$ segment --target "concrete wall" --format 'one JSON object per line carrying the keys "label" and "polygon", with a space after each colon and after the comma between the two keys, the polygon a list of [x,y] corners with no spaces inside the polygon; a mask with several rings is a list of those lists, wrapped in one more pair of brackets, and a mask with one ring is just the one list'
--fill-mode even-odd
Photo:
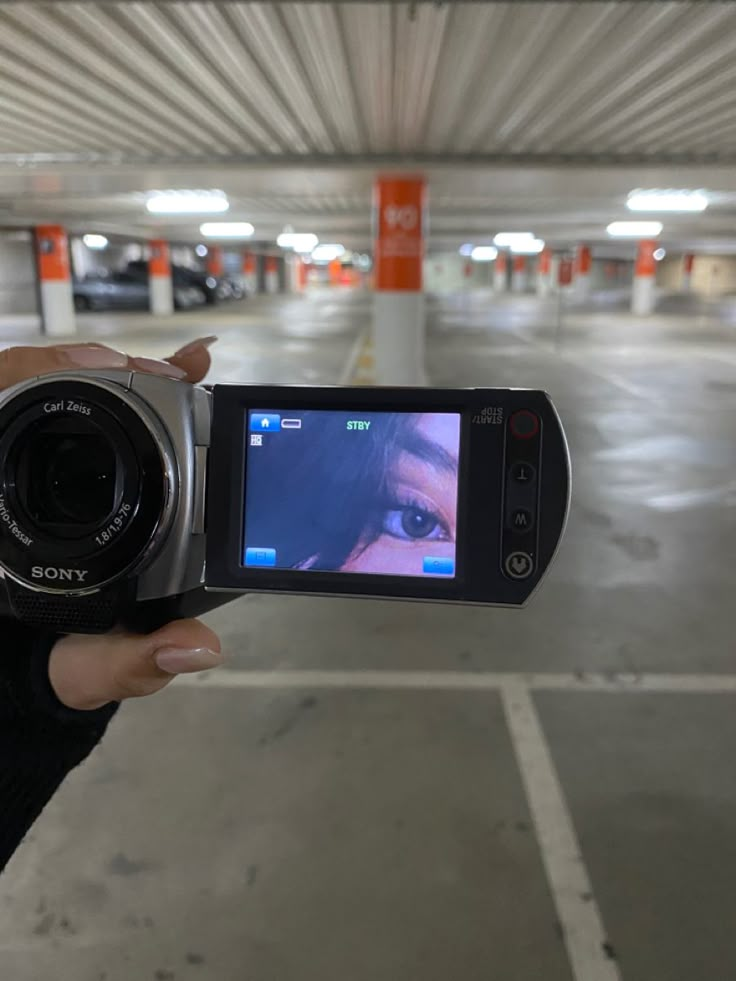
{"label": "concrete wall", "polygon": [[13,231],[7,232],[0,232],[0,315],[37,313],[36,274],[32,234],[28,232]]}
{"label": "concrete wall", "polygon": [[[454,252],[432,254],[424,260],[424,287],[429,292],[453,292],[465,289],[480,288],[489,289],[492,285],[493,263],[476,263]],[[471,274],[466,276],[466,270]]]}
{"label": "concrete wall", "polygon": [[[706,296],[736,292],[736,256],[695,256],[690,286],[691,292]],[[666,257],[658,264],[656,281],[659,288],[665,291],[679,291],[683,289],[683,255],[672,254]]]}

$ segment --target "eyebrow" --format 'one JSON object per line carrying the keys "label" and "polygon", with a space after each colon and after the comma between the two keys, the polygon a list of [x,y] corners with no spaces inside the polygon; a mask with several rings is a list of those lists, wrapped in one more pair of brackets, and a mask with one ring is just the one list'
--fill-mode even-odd
{"label": "eyebrow", "polygon": [[457,457],[447,452],[440,444],[428,439],[415,430],[412,430],[401,439],[401,447],[412,455],[432,465],[436,469],[456,474],[458,470],[458,461]]}

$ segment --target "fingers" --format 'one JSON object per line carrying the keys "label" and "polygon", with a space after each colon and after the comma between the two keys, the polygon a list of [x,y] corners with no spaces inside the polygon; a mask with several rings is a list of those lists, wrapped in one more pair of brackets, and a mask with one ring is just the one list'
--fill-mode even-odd
{"label": "fingers", "polygon": [[165,360],[142,357],[131,357],[115,349],[95,343],[58,345],[46,347],[18,346],[0,350],[0,390],[40,375],[77,368],[94,370],[113,369],[128,369],[196,383],[202,380],[208,372],[211,361],[208,349],[218,338],[211,336],[193,341]]}
{"label": "fingers", "polygon": [[196,383],[202,380],[208,372],[211,364],[211,360],[208,349],[218,339],[214,336],[208,336],[194,341],[183,347],[167,360],[173,365],[185,371],[187,380],[192,383]]}
{"label": "fingers", "polygon": [[72,370],[76,368],[97,370],[125,368],[163,375],[170,378],[182,379],[186,378],[186,370],[168,362],[142,358],[131,358],[122,352],[99,344],[73,344],[44,347],[19,346],[0,350],[0,390],[33,377],[54,372]]}
{"label": "fingers", "polygon": [[49,660],[49,675],[52,686],[61,702],[70,708],[86,710],[97,708],[109,702],[152,694],[166,686],[176,674],[193,672],[215,668],[223,663],[219,639],[212,630],[199,621],[190,619],[172,622],[150,635],[110,634],[101,636],[69,635],[56,643]]}

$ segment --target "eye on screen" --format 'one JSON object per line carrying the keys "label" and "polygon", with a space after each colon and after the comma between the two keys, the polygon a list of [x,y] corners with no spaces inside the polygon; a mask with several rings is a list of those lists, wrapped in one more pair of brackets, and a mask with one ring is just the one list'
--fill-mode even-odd
{"label": "eye on screen", "polygon": [[267,409],[247,411],[247,444],[244,517],[243,565],[248,568],[301,570],[404,576],[454,577],[456,573],[456,547],[460,414]]}

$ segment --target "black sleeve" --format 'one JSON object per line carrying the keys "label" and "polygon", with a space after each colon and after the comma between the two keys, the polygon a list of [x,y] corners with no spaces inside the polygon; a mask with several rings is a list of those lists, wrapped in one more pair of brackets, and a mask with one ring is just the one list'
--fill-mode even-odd
{"label": "black sleeve", "polygon": [[48,657],[57,636],[29,629],[11,620],[0,619],[0,870],[4,867],[30,827],[70,770],[83,761],[102,737],[119,703],[111,703],[96,710],[87,712],[68,709],[56,697],[48,678]]}

